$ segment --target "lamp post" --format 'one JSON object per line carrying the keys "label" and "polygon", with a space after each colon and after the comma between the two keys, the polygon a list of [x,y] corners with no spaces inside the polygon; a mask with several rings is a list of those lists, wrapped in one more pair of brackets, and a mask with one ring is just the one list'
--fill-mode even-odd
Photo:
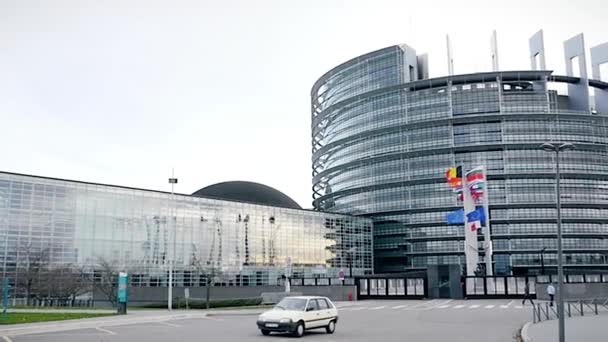
{"label": "lamp post", "polygon": [[541,270],[541,274],[544,275],[545,273],[544,257],[544,253],[546,249],[546,247],[543,247],[540,252]]}
{"label": "lamp post", "polygon": [[559,342],[565,342],[565,325],[563,299],[563,254],[562,241],[561,218],[561,201],[560,178],[560,152],[573,149],[574,145],[570,143],[545,143],[540,146],[543,150],[555,153],[556,167],[556,198],[557,220],[557,244],[558,278],[557,301],[558,327]]}
{"label": "lamp post", "polygon": [[349,263],[349,278],[353,279],[352,278],[352,264],[353,254],[357,249],[357,247],[351,247],[347,252],[347,253],[349,257],[348,259]]}
{"label": "lamp post", "polygon": [[[171,260],[169,262],[169,269],[168,292],[168,310],[171,311],[172,309],[172,298],[173,276],[173,264],[175,260],[175,251],[176,247],[175,245],[176,241],[175,232],[176,228],[175,223],[173,223],[173,229],[172,235],[173,239],[172,254]],[[174,200],[174,188],[175,184],[179,181],[174,176],[174,172],[172,169],[172,175],[169,179],[169,183],[171,184],[171,197],[170,201],[173,202]],[[173,203],[170,203],[171,213],[171,222],[173,222],[175,218],[173,214]]]}

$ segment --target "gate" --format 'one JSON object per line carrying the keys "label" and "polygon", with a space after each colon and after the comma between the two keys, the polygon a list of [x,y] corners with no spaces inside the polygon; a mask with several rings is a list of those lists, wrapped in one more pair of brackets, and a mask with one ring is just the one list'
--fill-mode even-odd
{"label": "gate", "polygon": [[427,278],[397,277],[362,277],[360,278],[356,278],[356,283],[359,299],[419,299],[427,297]]}

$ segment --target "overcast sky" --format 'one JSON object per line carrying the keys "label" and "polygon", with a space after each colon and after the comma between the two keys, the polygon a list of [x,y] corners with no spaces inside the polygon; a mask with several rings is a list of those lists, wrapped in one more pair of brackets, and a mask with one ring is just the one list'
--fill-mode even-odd
{"label": "overcast sky", "polygon": [[168,191],[167,179],[173,167],[179,180],[176,192],[189,193],[207,185],[227,180],[245,180],[263,183],[285,192],[304,207],[311,207],[310,89],[316,79],[332,67],[358,55],[393,44],[406,43],[421,53],[429,53],[431,78],[447,74],[445,35],[450,34],[454,48],[455,73],[490,71],[490,36],[493,29],[498,31],[500,69],[529,69],[527,39],[538,30],[544,28],[548,68],[564,75],[562,41],[584,31],[587,48],[608,41],[606,22],[608,11],[603,1],[429,1],[338,1],[326,0],[288,1],[221,0],[173,1],[52,1],[0,0],[0,170]]}

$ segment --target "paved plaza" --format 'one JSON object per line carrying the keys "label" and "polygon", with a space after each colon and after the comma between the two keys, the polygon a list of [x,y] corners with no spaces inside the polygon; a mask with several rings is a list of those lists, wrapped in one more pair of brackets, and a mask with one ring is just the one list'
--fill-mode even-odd
{"label": "paved plaza", "polygon": [[[307,332],[302,341],[420,341],[431,342],[438,341],[465,342],[477,341],[492,342],[514,341],[518,331],[532,317],[531,306],[522,306],[519,300],[437,300],[375,300],[338,303],[340,319],[335,334],[329,335],[322,330]],[[256,327],[256,317],[259,310],[239,310],[235,311],[218,311],[206,314],[202,311],[175,311],[171,313],[160,311],[134,311],[126,317],[115,317],[19,327],[18,330],[0,329],[0,335],[8,342],[48,342],[52,341],[73,342],[101,341],[110,342],[143,341],[157,342],[172,341],[295,341],[292,337],[281,335],[262,336]]]}

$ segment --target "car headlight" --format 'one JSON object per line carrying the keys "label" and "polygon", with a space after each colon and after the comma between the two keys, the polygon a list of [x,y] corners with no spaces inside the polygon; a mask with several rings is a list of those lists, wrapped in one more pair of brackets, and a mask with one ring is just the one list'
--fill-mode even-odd
{"label": "car headlight", "polygon": [[292,320],[288,318],[284,318],[280,320],[280,323],[292,323]]}
{"label": "car headlight", "polygon": [[260,316],[259,318],[258,316],[258,321],[263,322],[265,322],[266,319],[264,317]]}

